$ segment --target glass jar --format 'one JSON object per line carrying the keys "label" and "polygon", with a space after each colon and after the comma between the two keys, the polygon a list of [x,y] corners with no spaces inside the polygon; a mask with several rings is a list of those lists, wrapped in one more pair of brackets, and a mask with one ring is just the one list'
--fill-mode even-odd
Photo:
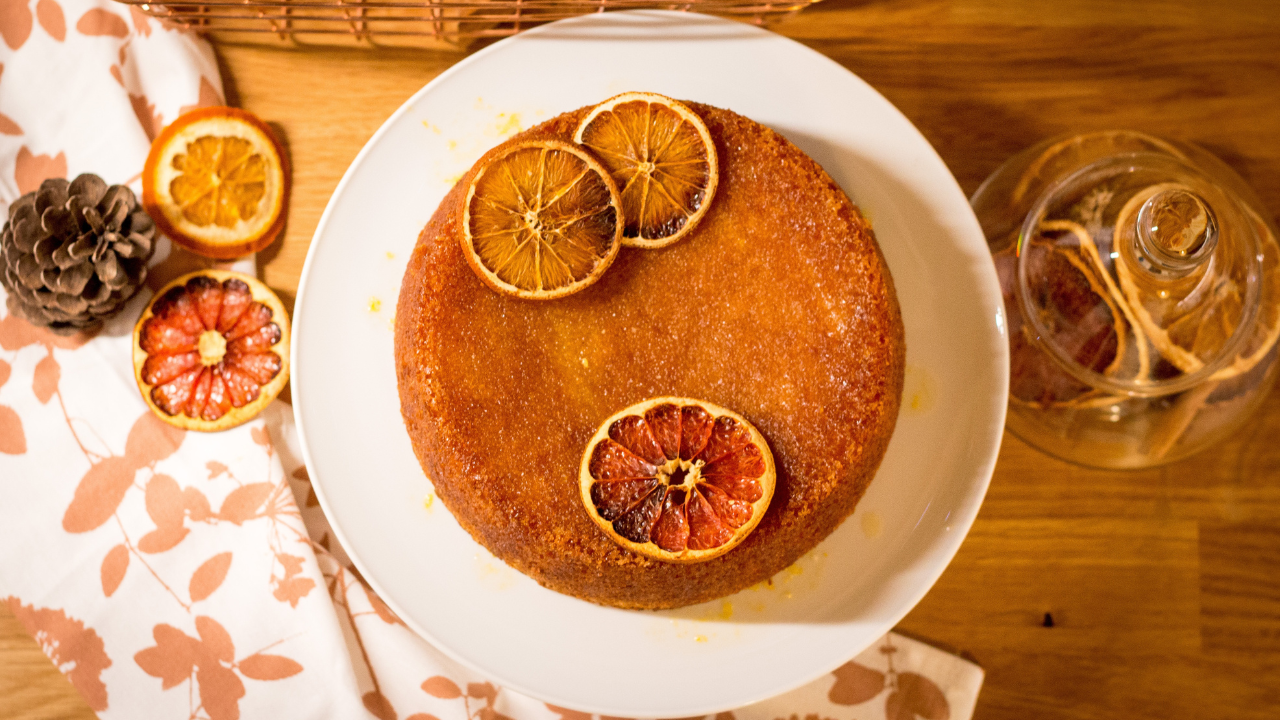
{"label": "glass jar", "polygon": [[1092,467],[1137,468],[1173,461],[1219,442],[1236,430],[1265,399],[1277,373],[1277,338],[1280,334],[1280,244],[1256,196],[1237,174],[1202,148],[1130,131],[1108,131],[1048,140],[1009,159],[970,198],[993,254],[1006,305],[1011,368],[1008,427],[1018,437],[1051,455]]}

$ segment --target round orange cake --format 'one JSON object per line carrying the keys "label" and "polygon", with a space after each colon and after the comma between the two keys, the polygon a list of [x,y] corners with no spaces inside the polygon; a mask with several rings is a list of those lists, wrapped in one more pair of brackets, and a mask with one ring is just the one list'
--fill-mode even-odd
{"label": "round orange cake", "polygon": [[[518,299],[489,289],[469,268],[460,245],[462,201],[472,178],[490,157],[512,142],[548,138],[569,141],[588,108],[561,115],[496,147],[456,184],[424,228],[406,271],[396,312],[395,356],[403,417],[417,456],[440,497],[464,529],[499,558],[551,589],[594,602],[629,608],[671,608],[721,597],[767,579],[811,549],[852,513],[882,460],[896,421],[901,393],[905,352],[903,328],[891,277],[867,222],[839,187],[815,162],[777,133],[731,111],[689,103],[709,128],[719,156],[720,181],[707,213],[691,234],[663,250],[624,248],[598,282],[573,295],[548,301]],[[582,453],[601,422],[622,408],[655,395],[699,398],[736,411],[755,425],[770,445],[777,467],[776,490],[762,521],[741,545],[718,558],[695,564],[664,563],[624,550],[595,525],[580,501],[578,474]]]}

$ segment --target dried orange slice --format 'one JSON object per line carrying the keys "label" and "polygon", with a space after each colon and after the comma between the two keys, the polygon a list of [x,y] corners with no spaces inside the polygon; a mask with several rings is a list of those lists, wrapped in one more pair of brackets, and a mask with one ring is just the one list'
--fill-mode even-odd
{"label": "dried orange slice", "polygon": [[708,560],[732,550],[756,527],[765,513],[774,492],[776,473],[772,455],[760,432],[739,414],[704,401],[686,398],[660,397],[634,404],[605,420],[588,444],[580,466],[580,496],[592,520],[618,544],[644,556],[668,562],[689,563]]}
{"label": "dried orange slice", "polygon": [[279,235],[284,225],[289,187],[289,171],[286,156],[278,139],[265,123],[247,111],[226,107],[211,107],[188,112],[166,127],[154,141],[143,169],[143,205],[163,232],[179,244],[198,254],[220,259],[233,259],[266,247]]}
{"label": "dried orange slice", "polygon": [[244,274],[208,268],[185,275],[165,286],[150,302],[135,327],[133,350],[135,379],[149,408],[165,422],[190,430],[215,431],[230,428],[252,419],[281,392],[288,379],[289,319],[280,299],[261,282]]}
{"label": "dried orange slice", "polygon": [[502,292],[528,299],[551,299],[574,293],[595,282],[615,259],[622,242],[621,204],[618,189],[603,166],[581,149],[560,141],[544,140],[516,143],[490,159],[473,177],[464,202],[461,241],[466,259],[481,281]]}
{"label": "dried orange slice", "polygon": [[612,98],[597,106],[581,121],[573,139],[591,150],[608,169],[621,190],[625,223],[624,244],[644,248],[659,248],[672,244],[692,231],[709,208],[717,187],[719,172],[715,145],[705,124],[689,107],[675,100],[653,93],[629,92]]}

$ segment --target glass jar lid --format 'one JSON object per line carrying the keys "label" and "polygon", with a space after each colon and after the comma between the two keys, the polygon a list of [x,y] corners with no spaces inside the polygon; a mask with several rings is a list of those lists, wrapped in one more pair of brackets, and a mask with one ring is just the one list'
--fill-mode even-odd
{"label": "glass jar lid", "polygon": [[1016,294],[1030,330],[1038,343],[1078,380],[1091,387],[1129,395],[1157,395],[1180,391],[1212,378],[1221,380],[1247,371],[1269,348],[1252,358],[1263,262],[1261,233],[1266,226],[1229,190],[1182,157],[1169,153],[1140,152],[1111,156],[1091,163],[1049,185],[1026,216],[1018,238]]}

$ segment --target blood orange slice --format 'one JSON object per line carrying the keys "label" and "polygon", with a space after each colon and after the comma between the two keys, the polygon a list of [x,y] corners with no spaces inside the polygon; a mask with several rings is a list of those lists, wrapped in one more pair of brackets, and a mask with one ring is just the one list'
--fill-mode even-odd
{"label": "blood orange slice", "polygon": [[689,233],[707,212],[717,187],[719,171],[715,145],[705,124],[689,107],[673,99],[653,93],[629,92],[612,98],[595,107],[580,123],[573,139],[591,150],[608,169],[621,191],[625,223],[624,244],[651,249],[670,245]]}
{"label": "blood orange slice", "polygon": [[742,542],[762,519],[774,492],[776,473],[773,457],[761,434],[739,414],[704,401],[685,398],[659,397],[629,407],[605,420],[588,444],[580,466],[580,496],[592,520],[618,544],[642,555],[667,562],[686,563],[705,561],[728,552]]}
{"label": "blood orange slice", "polygon": [[461,241],[467,261],[482,281],[499,291],[527,299],[551,299],[574,293],[595,282],[615,259],[622,242],[621,202],[616,186],[603,166],[581,149],[557,140],[519,142],[488,160],[471,181],[464,204]]}
{"label": "blood orange slice", "polygon": [[235,272],[207,269],[185,275],[171,282],[154,297],[135,326],[133,356],[136,381],[149,408],[164,421],[189,430],[214,431],[230,428],[252,419],[281,392],[288,379],[289,320],[281,301],[270,289],[252,277]]}
{"label": "blood orange slice", "polygon": [[219,259],[232,259],[265,248],[279,235],[284,225],[289,187],[289,172],[286,155],[276,136],[264,122],[247,111],[226,107],[211,107],[188,112],[166,127],[153,143],[143,170],[143,205],[166,236],[195,253]]}

